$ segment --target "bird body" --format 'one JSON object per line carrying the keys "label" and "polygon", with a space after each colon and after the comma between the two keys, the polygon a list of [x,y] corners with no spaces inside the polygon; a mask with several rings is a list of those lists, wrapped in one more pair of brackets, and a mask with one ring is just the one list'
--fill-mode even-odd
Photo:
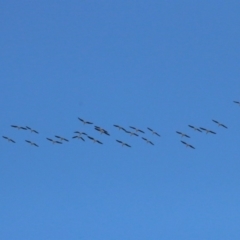
{"label": "bird body", "polygon": [[143,133],[145,132],[141,130],[132,126],[129,127],[133,129],[137,132],[139,132]]}
{"label": "bird body", "polygon": [[207,129],[200,127],[200,129],[206,132],[207,135],[209,133],[216,134],[215,132],[208,129]]}
{"label": "bird body", "polygon": [[145,143],[151,143],[149,144],[154,145],[151,141],[143,137],[141,138],[145,141],[147,142]]}
{"label": "bird body", "polygon": [[124,128],[118,125],[112,125],[115,127],[119,129],[119,130],[123,130],[126,131]]}
{"label": "bird body", "polygon": [[123,130],[131,136],[140,136],[134,132],[129,131],[125,130]]}
{"label": "bird body", "polygon": [[160,135],[156,132],[150,128],[148,126],[148,130],[152,132],[152,134],[156,135],[160,137]]}
{"label": "bird body", "polygon": [[193,149],[194,149],[196,148],[191,145],[183,141],[180,141],[185,145],[187,146],[185,147],[189,147]]}
{"label": "bird body", "polygon": [[188,125],[188,126],[196,131],[201,132],[202,132],[200,129],[191,125]]}
{"label": "bird body", "polygon": [[178,131],[175,132],[180,135],[182,136],[180,137],[185,137],[189,138],[191,137],[186,134]]}
{"label": "bird body", "polygon": [[215,120],[211,120],[214,122],[220,127],[221,126],[222,127],[227,128],[225,125]]}
{"label": "bird body", "polygon": [[65,138],[60,136],[55,135],[57,136],[54,136],[62,141],[68,141],[66,142],[70,141]]}
{"label": "bird body", "polygon": [[93,138],[93,137],[88,136],[88,138],[92,140],[94,144],[95,143],[104,144],[98,140]]}
{"label": "bird body", "polygon": [[15,141],[8,137],[4,136],[1,136],[9,142],[15,143]]}
{"label": "bird body", "polygon": [[123,148],[123,146],[132,147],[130,145],[119,140],[115,140],[122,145]]}
{"label": "bird body", "polygon": [[15,125],[12,125],[10,126],[19,130],[24,129],[22,130],[27,130],[27,128]]}
{"label": "bird body", "polygon": [[62,144],[62,142],[59,142],[59,141],[48,138],[45,138],[50,141],[54,144],[57,143],[58,144]]}
{"label": "bird body", "polygon": [[80,118],[77,118],[84,124],[94,124],[92,122],[86,121]]}
{"label": "bird body", "polygon": [[31,141],[27,140],[25,140],[26,142],[33,146],[39,147],[37,144]]}
{"label": "bird body", "polygon": [[99,131],[102,135],[104,133],[106,135],[110,136],[110,134],[104,129],[100,127],[96,126],[95,125],[95,130]]}
{"label": "bird body", "polygon": [[25,127],[29,130],[30,130],[31,133],[34,133],[38,134],[38,131],[35,130],[27,126]]}

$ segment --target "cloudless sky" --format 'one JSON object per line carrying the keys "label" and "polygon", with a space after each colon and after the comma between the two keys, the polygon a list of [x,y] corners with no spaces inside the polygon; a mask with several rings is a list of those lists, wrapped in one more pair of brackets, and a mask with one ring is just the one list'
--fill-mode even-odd
{"label": "cloudless sky", "polygon": [[[239,145],[240,141],[240,107],[232,101],[240,101],[240,5],[240,1],[195,1],[131,0],[113,1],[107,0],[59,1],[55,0],[29,1],[5,0],[0,3],[0,27],[1,31],[0,46],[0,80],[1,136],[7,136],[15,140],[15,145],[2,138],[0,145],[0,239],[8,240],[77,239],[89,240],[176,239],[220,239],[240,239],[240,177],[239,173],[240,165]],[[139,137],[131,136],[113,127],[115,123],[131,131],[129,125],[142,129],[146,134],[139,133]],[[102,145],[92,142],[85,136],[85,141],[73,139],[74,131],[82,131],[101,141]],[[55,134],[63,136],[70,141],[61,145],[50,143],[46,138],[54,138]],[[194,132],[188,124],[213,130],[217,135]],[[28,126],[37,130],[39,134],[12,128],[11,125]],[[101,126],[109,132],[111,136],[101,135],[93,126]],[[181,138],[175,131],[186,132],[191,138]],[[78,117],[94,123],[93,125],[82,125]],[[226,125],[228,129],[216,126],[212,118]],[[128,143],[131,148],[121,146],[115,139]],[[36,142],[40,147],[29,146],[25,140]],[[151,134],[147,127],[154,129],[161,137]],[[181,140],[193,145],[195,149],[185,147]],[[142,136],[152,141],[154,146],[143,141]]]}

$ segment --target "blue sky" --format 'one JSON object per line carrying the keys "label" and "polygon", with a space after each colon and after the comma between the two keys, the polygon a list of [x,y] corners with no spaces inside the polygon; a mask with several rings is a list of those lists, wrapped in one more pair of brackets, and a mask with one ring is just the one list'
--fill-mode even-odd
{"label": "blue sky", "polygon": [[[0,211],[1,219],[0,238],[11,240],[32,239],[36,240],[49,239],[112,239],[116,240],[129,239],[236,239],[240,237],[239,175],[240,107],[232,101],[240,101],[240,31],[239,1],[125,1],[72,1],[22,1],[10,0],[0,2],[1,38],[0,79],[1,135],[15,139],[16,145],[2,138],[0,145]],[[129,126],[134,126],[146,132],[138,137],[131,137],[113,127],[115,123],[130,130]],[[102,141],[104,145],[94,144],[86,137],[85,142],[72,138],[76,129]],[[101,135],[92,125],[83,125],[77,117],[88,120],[108,131],[110,136]],[[61,145],[51,144],[46,138],[54,138],[55,134],[66,137],[70,141]],[[216,135],[195,132],[189,128],[189,124],[214,130]],[[22,130],[12,129],[10,125],[29,126],[39,131],[38,135]],[[186,132],[192,138],[183,140],[175,131]],[[227,125],[228,129],[222,128],[213,123],[213,118]],[[132,148],[123,147],[115,141],[117,139],[127,142]],[[186,148],[180,140],[191,143],[196,149]],[[150,133],[147,126],[161,134],[160,138]],[[155,145],[146,144],[140,137],[149,138]],[[37,142],[39,148],[28,145],[25,140]]]}

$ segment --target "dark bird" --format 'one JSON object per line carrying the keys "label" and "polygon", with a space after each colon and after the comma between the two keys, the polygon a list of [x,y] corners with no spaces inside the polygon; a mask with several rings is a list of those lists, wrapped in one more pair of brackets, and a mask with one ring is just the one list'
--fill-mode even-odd
{"label": "dark bird", "polygon": [[84,123],[82,124],[94,124],[92,122],[86,121],[80,118],[77,118],[82,122]]}
{"label": "dark bird", "polygon": [[125,130],[123,130],[131,136],[140,136],[134,132],[129,131]]}
{"label": "dark bird", "polygon": [[119,129],[119,130],[123,130],[126,131],[124,128],[118,125],[112,125],[115,127]]}
{"label": "dark bird", "polygon": [[200,127],[200,129],[206,132],[206,134],[210,133],[215,134],[216,134],[216,133],[210,130]]}
{"label": "dark bird", "polygon": [[66,142],[70,141],[65,138],[60,136],[55,135],[57,136],[54,136],[62,141],[68,141]]}
{"label": "dark bird", "polygon": [[139,132],[143,133],[145,132],[141,130],[131,126],[129,127],[133,129],[137,132]]}
{"label": "dark bird", "polygon": [[86,135],[87,137],[87,134],[83,132],[76,131],[73,133],[77,133],[79,136]]}
{"label": "dark bird", "polygon": [[151,141],[143,137],[141,138],[145,141],[147,142],[145,143],[151,143],[149,144],[154,145]]}
{"label": "dark bird", "polygon": [[1,136],[9,142],[15,143],[15,141],[10,138],[9,138],[5,136]]}
{"label": "dark bird", "polygon": [[122,145],[123,148],[123,146],[132,147],[126,143],[123,142],[119,140],[115,140]]}
{"label": "dark bird", "polygon": [[232,101],[235,103],[239,105],[240,107],[240,102],[238,101]]}
{"label": "dark bird", "polygon": [[160,137],[160,135],[156,132],[155,131],[148,127],[147,128],[148,130],[152,132],[152,134],[156,135]]}
{"label": "dark bird", "polygon": [[185,137],[189,138],[191,137],[186,134],[178,131],[175,132],[180,135],[182,136],[180,137]]}
{"label": "dark bird", "polygon": [[31,141],[27,140],[25,140],[26,142],[33,146],[39,147],[37,144]]}
{"label": "dark bird", "polygon": [[21,129],[26,130],[28,129],[20,126],[14,125],[12,125],[10,126],[19,130]]}
{"label": "dark bird", "polygon": [[35,130],[27,126],[25,127],[29,130],[31,130],[29,131],[37,134],[39,133]]}
{"label": "dark bird", "polygon": [[181,141],[182,143],[186,145],[186,147],[192,147],[190,148],[194,149],[196,148],[191,145],[183,141]]}
{"label": "dark bird", "polygon": [[96,142],[100,144],[104,144],[98,140],[93,138],[93,137],[88,136],[88,138],[92,140],[94,144]]}
{"label": "dark bird", "polygon": [[53,140],[49,138],[45,138],[50,141],[54,144],[56,143],[61,144],[63,143],[56,140]]}
{"label": "dark bird", "polygon": [[200,129],[191,125],[188,125],[188,126],[196,131],[201,132],[202,132]]}
{"label": "dark bird", "polygon": [[215,120],[211,120],[214,122],[219,126],[221,126],[225,128],[227,128],[225,125]]}
{"label": "dark bird", "polygon": [[96,126],[95,125],[95,130],[99,131],[102,135],[103,133],[109,136],[111,135],[104,129],[100,127]]}
{"label": "dark bird", "polygon": [[82,135],[78,135],[71,137],[73,138],[82,139],[80,140],[85,141],[83,137],[80,136]]}

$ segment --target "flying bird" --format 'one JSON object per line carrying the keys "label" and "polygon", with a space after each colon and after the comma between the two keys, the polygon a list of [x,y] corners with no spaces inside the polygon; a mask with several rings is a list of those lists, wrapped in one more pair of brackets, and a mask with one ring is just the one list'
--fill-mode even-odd
{"label": "flying bird", "polygon": [[124,128],[118,125],[112,125],[115,127],[119,129],[119,130],[123,130],[126,131]]}
{"label": "flying bird", "polygon": [[38,134],[38,131],[35,130],[27,126],[26,127],[29,131],[30,129],[30,133],[31,132]]}
{"label": "flying bird", "polygon": [[131,136],[140,136],[134,132],[128,131],[124,129],[124,131],[130,135]]}
{"label": "flying bird", "polygon": [[15,141],[8,137],[4,136],[1,136],[9,142],[15,143]]}
{"label": "flying bird", "polygon": [[12,125],[10,126],[19,130],[21,129],[26,130],[27,130],[27,128],[15,125]]}
{"label": "flying bird", "polygon": [[119,140],[115,140],[122,145],[123,148],[123,146],[132,147],[130,145]]}
{"label": "flying bird", "polygon": [[145,132],[132,126],[129,127],[133,129],[137,132],[139,132],[143,133]]}
{"label": "flying bird", "polygon": [[103,133],[109,136],[111,135],[104,129],[100,127],[96,126],[95,125],[95,130],[99,131],[102,135]]}
{"label": "flying bird", "polygon": [[88,136],[88,138],[92,140],[94,144],[95,142],[96,144],[96,142],[100,144],[104,144],[98,140],[93,138],[93,137]]}
{"label": "flying bird", "polygon": [[65,138],[60,136],[55,135],[57,136],[54,136],[62,141],[68,141],[66,142],[70,141]]}
{"label": "flying bird", "polygon": [[232,101],[235,103],[239,105],[240,107],[240,102],[238,101]]}
{"label": "flying bird", "polygon": [[85,141],[83,137],[80,136],[82,135],[79,135],[71,137],[73,138],[82,139],[80,140]]}
{"label": "flying bird", "polygon": [[185,147],[192,147],[190,148],[194,149],[196,148],[191,145],[183,141],[180,141],[185,145],[187,146]]}
{"label": "flying bird", "polygon": [[189,138],[191,137],[186,134],[178,131],[175,132],[180,135],[182,136],[180,137],[185,137]]}
{"label": "flying bird", "polygon": [[201,132],[202,132],[200,129],[191,125],[188,125],[188,126],[196,131]]}
{"label": "flying bird", "polygon": [[86,121],[80,118],[77,118],[82,122],[84,123],[82,124],[94,124],[92,122]]}
{"label": "flying bird", "polygon": [[215,120],[211,120],[214,122],[219,126],[221,126],[225,128],[227,128],[225,125]]}
{"label": "flying bird", "polygon": [[27,140],[25,140],[26,142],[33,146],[39,147],[37,144],[31,141]]}
{"label": "flying bird", "polygon": [[50,141],[54,144],[56,143],[61,144],[63,143],[56,140],[53,140],[49,138],[45,138]]}
{"label": "flying bird", "polygon": [[200,127],[200,129],[206,132],[206,134],[210,133],[215,134],[216,134],[216,133],[208,129],[207,129]]}
{"label": "flying bird", "polygon": [[156,132],[155,131],[148,127],[147,128],[148,130],[152,132],[152,134],[156,135],[160,137],[160,135]]}
{"label": "flying bird", "polygon": [[151,141],[143,137],[141,138],[145,141],[147,142],[145,143],[151,143],[149,144],[154,145]]}
{"label": "flying bird", "polygon": [[86,135],[87,137],[87,134],[83,132],[76,131],[73,133],[77,133],[79,136]]}

